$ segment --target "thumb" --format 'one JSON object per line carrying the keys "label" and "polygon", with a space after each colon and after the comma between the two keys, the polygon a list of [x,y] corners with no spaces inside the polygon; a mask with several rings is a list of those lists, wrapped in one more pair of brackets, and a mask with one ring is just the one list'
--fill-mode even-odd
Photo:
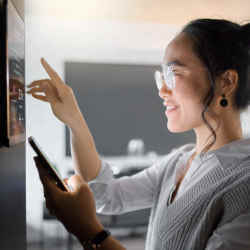
{"label": "thumb", "polygon": [[80,189],[79,188],[84,182],[80,176],[78,175],[74,175],[68,179],[69,186],[70,185],[73,189],[74,190]]}

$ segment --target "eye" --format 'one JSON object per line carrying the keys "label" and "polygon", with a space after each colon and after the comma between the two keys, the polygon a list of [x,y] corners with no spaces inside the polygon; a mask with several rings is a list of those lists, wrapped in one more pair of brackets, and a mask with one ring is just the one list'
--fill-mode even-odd
{"label": "eye", "polygon": [[176,76],[181,75],[180,71],[176,70],[173,70],[174,75],[178,75]]}

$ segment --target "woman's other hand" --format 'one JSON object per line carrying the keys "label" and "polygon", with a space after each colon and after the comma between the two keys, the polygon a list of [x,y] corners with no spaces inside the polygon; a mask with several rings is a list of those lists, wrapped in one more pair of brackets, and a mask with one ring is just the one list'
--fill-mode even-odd
{"label": "woman's other hand", "polygon": [[66,192],[59,189],[43,167],[38,157],[34,157],[34,158],[44,190],[44,194],[48,210],[60,220],[68,231],[76,236],[81,242],[93,237],[104,228],[99,221],[96,214],[96,210],[94,198],[93,194],[89,187],[87,183],[82,180],[79,176],[75,175],[71,177],[68,181],[73,188],[73,192]]}
{"label": "woman's other hand", "polygon": [[69,178],[65,178],[64,181],[70,189],[72,191],[76,190],[82,183],[82,182],[86,182],[80,177],[81,176],[76,174],[74,175]]}
{"label": "woman's other hand", "polygon": [[69,186],[74,190],[72,191],[77,190],[78,186],[79,188],[80,186],[83,182],[86,182],[80,177],[81,176],[76,174],[72,176],[66,181]]}
{"label": "woman's other hand", "polygon": [[50,103],[52,110],[55,116],[61,121],[70,127],[77,122],[82,115],[72,89],[72,88],[65,84],[55,70],[42,58],[41,63],[44,68],[49,75],[50,79],[43,79],[32,82],[28,87],[31,88],[27,93],[32,95],[35,98],[42,101]]}

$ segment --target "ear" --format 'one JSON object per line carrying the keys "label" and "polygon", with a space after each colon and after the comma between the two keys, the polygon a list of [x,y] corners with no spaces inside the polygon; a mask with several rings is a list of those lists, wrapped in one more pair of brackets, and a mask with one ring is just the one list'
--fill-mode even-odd
{"label": "ear", "polygon": [[220,94],[225,94],[227,97],[232,96],[236,89],[238,85],[238,73],[236,70],[230,69],[228,70],[227,70],[221,75],[220,80]]}

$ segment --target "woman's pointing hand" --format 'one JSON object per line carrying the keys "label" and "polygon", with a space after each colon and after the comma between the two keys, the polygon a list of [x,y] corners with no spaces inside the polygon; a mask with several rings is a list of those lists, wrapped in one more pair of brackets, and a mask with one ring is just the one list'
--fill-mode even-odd
{"label": "woman's pointing hand", "polygon": [[82,116],[81,112],[76,99],[73,92],[72,88],[67,85],[63,81],[54,69],[42,58],[41,63],[43,67],[46,71],[50,78],[48,79],[43,79],[32,82],[28,87],[31,88],[27,93],[32,95],[35,98],[42,101],[50,103],[53,112],[56,117],[61,121],[70,127],[73,125],[75,120]]}

